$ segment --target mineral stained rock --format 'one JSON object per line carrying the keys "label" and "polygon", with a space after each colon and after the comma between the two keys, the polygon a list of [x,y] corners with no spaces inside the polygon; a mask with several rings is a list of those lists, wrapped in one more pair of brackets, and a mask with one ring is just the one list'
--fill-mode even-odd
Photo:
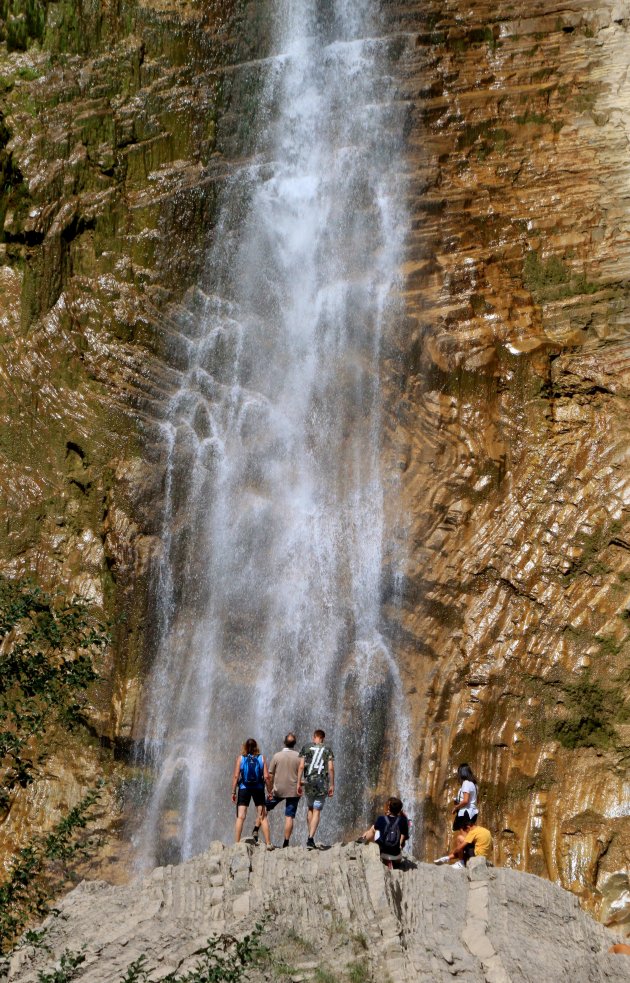
{"label": "mineral stained rock", "polygon": [[469,983],[540,983],[544,980],[572,983],[627,980],[630,957],[607,954],[616,937],[581,911],[575,897],[537,876],[487,867],[484,858],[474,858],[465,870],[421,864],[406,871],[386,871],[376,846],[338,846],[317,853],[293,847],[271,853],[243,843],[226,849],[218,842],[206,853],[178,867],[157,868],[150,876],[121,888],[99,882],[83,883],[61,902],[58,914],[45,922],[45,949],[22,948],[12,959],[8,983],[35,983],[41,970],[50,971],[63,952],[84,951],[85,959],[74,978],[82,983],[119,983],[129,966],[144,954],[150,981],[192,969],[209,936],[224,932],[243,936],[265,914],[264,941],[270,953],[251,978],[259,983],[281,979],[396,980],[405,983],[438,983],[456,978]]}
{"label": "mineral stained rock", "polygon": [[[398,38],[395,74],[406,116],[405,174],[410,232],[400,280],[406,315],[392,326],[385,353],[384,457],[392,548],[407,557],[402,603],[384,569],[385,620],[396,645],[413,722],[411,746],[429,856],[442,851],[456,763],[469,759],[480,776],[482,818],[497,834],[501,863],[542,874],[575,891],[606,920],[628,924],[630,849],[629,726],[630,496],[628,397],[630,390],[630,238],[627,59],[630,4],[625,0],[426,0],[383,4],[382,31]],[[0,485],[6,517],[0,529],[0,565],[9,574],[35,573],[42,583],[79,591],[115,616],[113,653],[90,717],[99,738],[123,748],[137,725],[136,705],[151,648],[149,576],[161,547],[158,522],[163,470],[160,417],[178,362],[178,346],[211,228],[217,188],[238,162],[238,135],[247,119],[251,68],[265,40],[261,5],[179,0],[129,0],[118,5],[34,4],[36,37],[10,35],[1,53],[0,172],[2,177],[0,265]],[[47,824],[68,789],[79,795],[74,755],[53,774],[46,803],[18,802],[3,845],[34,825]],[[16,16],[11,31],[31,22]]]}

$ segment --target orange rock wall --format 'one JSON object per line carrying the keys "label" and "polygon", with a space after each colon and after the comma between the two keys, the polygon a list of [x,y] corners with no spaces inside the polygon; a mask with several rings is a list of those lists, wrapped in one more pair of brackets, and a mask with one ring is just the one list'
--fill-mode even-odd
{"label": "orange rock wall", "polygon": [[450,0],[398,6],[393,14],[397,29],[409,32],[402,97],[408,100],[408,181],[412,226],[404,272],[407,316],[391,337],[388,466],[399,474],[403,513],[390,516],[407,558],[408,585],[403,609],[388,612],[399,628],[410,703],[413,709],[419,799],[424,800],[424,857],[444,852],[457,763],[469,760],[481,780],[481,820],[495,832],[498,862],[545,875],[579,892],[606,917],[615,898],[621,907],[630,865],[629,703],[630,653],[630,494],[628,397],[630,390],[630,154],[630,93],[626,79],[630,32],[628,3],[494,2]]}

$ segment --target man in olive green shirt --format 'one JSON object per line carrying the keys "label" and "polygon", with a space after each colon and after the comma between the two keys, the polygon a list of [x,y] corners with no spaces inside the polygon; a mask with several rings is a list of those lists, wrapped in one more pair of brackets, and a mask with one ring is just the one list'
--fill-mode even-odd
{"label": "man in olive green shirt", "polygon": [[324,744],[325,734],[323,730],[317,728],[314,732],[312,743],[304,745],[300,753],[300,761],[298,775],[297,795],[302,795],[303,789],[306,793],[308,830],[307,849],[313,849],[317,848],[314,839],[326,798],[334,796],[334,755],[332,749]]}

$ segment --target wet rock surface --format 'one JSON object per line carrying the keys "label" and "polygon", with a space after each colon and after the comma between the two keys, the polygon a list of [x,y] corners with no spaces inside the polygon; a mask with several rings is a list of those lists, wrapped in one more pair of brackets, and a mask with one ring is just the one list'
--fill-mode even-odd
{"label": "wet rock surface", "polygon": [[[402,91],[409,104],[408,176],[412,220],[404,282],[407,321],[392,333],[389,472],[402,490],[402,508],[390,517],[402,551],[407,549],[407,589],[399,610],[393,600],[387,611],[398,629],[417,738],[411,751],[417,762],[428,849],[440,849],[456,784],[456,764],[470,760],[479,775],[482,820],[498,834],[501,862],[557,879],[607,916],[623,921],[630,856],[628,714],[630,542],[627,396],[629,345],[627,143],[630,109],[625,79],[630,9],[626,3],[431,3],[396,7],[398,28],[407,32]],[[619,889],[614,917],[602,896]]]}
{"label": "wet rock surface", "polygon": [[548,881],[509,870],[488,868],[483,858],[474,858],[466,870],[420,864],[416,869],[390,872],[383,867],[376,847],[338,846],[317,853],[295,847],[270,853],[244,844],[228,848],[216,843],[207,853],[181,866],[156,869],[150,876],[119,889],[97,882],[83,883],[59,905],[59,915],[45,923],[47,951],[25,948],[14,956],[7,980],[30,983],[44,967],[49,970],[64,951],[76,952],[84,945],[85,960],[75,978],[86,983],[118,983],[131,963],[144,954],[150,979],[156,981],[175,971],[182,973],[193,967],[210,934],[247,934],[259,918],[266,916],[263,940],[269,951],[263,965],[252,973],[253,980],[304,980],[322,978],[376,980],[427,981],[458,980],[503,983],[554,979],[579,983],[627,979],[628,957],[607,954],[615,936],[580,911],[576,899]]}
{"label": "wet rock surface", "polygon": [[[628,675],[630,552],[628,443],[630,226],[627,200],[630,118],[626,80],[630,8],[626,2],[532,0],[525,4],[425,0],[386,7],[384,28],[400,40],[396,74],[407,113],[407,183],[412,223],[403,273],[406,316],[393,325],[387,351],[386,460],[396,544],[408,556],[402,605],[385,589],[387,623],[396,641],[414,719],[413,755],[423,807],[428,857],[442,850],[448,807],[455,789],[453,766],[468,758],[481,777],[481,818],[497,833],[501,863],[543,874],[575,891],[605,919],[627,925],[630,869]],[[95,732],[122,748],[132,734],[152,633],[145,621],[151,572],[160,548],[158,519],[164,461],[158,425],[196,312],[193,285],[203,261],[218,186],[235,164],[255,85],[254,51],[265,22],[252,6],[149,0],[77,15],[73,4],[48,4],[44,30],[2,54],[0,308],[0,486],[7,513],[0,531],[1,568],[12,575],[34,572],[44,584],[63,583],[114,613],[114,646],[90,714]],[[16,809],[6,842],[50,821],[64,801],[74,801],[101,765],[90,748],[55,767],[49,784]]]}

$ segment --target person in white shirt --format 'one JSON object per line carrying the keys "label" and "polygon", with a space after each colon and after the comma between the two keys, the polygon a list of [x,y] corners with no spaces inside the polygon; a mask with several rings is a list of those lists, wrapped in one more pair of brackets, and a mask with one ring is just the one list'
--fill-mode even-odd
{"label": "person in white shirt", "polygon": [[478,815],[477,798],[477,781],[468,763],[463,763],[458,768],[458,779],[461,784],[455,800],[455,805],[452,811],[454,817],[453,826],[453,831],[460,830],[471,821],[475,820]]}

